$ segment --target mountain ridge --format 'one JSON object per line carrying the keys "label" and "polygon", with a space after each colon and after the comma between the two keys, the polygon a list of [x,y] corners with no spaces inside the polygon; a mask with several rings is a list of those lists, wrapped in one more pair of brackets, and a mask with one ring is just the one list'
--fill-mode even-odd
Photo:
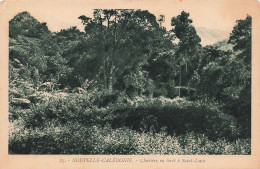
{"label": "mountain ridge", "polygon": [[196,29],[198,35],[200,36],[201,40],[201,45],[204,46],[208,45],[212,45],[220,41],[222,41],[229,38],[229,35],[230,33],[226,31],[214,29],[210,29],[202,27],[198,27],[194,28]]}

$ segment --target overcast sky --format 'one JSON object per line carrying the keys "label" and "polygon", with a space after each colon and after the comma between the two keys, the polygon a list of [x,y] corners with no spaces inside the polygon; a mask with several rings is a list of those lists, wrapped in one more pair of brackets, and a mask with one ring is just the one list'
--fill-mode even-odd
{"label": "overcast sky", "polygon": [[252,8],[254,5],[256,0],[246,0],[242,1],[238,0],[159,0],[115,0],[109,1],[99,0],[87,0],[83,1],[75,0],[63,0],[62,2],[57,0],[49,1],[42,0],[37,2],[33,1],[19,2],[8,2],[6,6],[8,7],[6,12],[10,17],[10,19],[19,12],[26,11],[30,12],[35,18],[41,22],[47,22],[47,25],[51,31],[57,31],[68,28],[72,26],[76,26],[83,31],[83,27],[78,17],[82,15],[92,16],[93,9],[113,9],[117,8],[138,9],[148,10],[157,16],[161,14],[165,15],[166,19],[164,26],[170,29],[170,21],[173,16],[179,15],[182,10],[190,13],[190,17],[193,21],[193,25],[196,27],[204,27],[204,28],[221,30],[231,32],[236,20],[245,18],[247,14],[254,12]]}

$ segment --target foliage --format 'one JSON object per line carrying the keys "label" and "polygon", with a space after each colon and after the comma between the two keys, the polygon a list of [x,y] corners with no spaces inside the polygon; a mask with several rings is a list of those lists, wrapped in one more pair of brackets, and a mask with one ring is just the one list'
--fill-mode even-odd
{"label": "foliage", "polygon": [[239,51],[239,54],[237,54],[237,58],[242,60],[246,64],[248,64],[244,66],[248,66],[251,65],[251,41],[252,27],[251,29],[252,20],[251,16],[248,15],[245,20],[238,20],[236,25],[235,25],[233,30],[228,41],[235,46],[233,48],[235,52]]}
{"label": "foliage", "polygon": [[103,128],[99,126],[86,127],[76,123],[74,123],[68,126],[54,126],[52,125],[42,129],[22,129],[18,131],[13,131],[9,140],[9,151],[13,154],[90,154],[162,154],[188,155],[193,155],[197,154],[200,155],[210,155],[214,154],[216,155],[223,154],[227,155],[234,154],[242,154],[246,155],[251,153],[250,148],[250,140],[246,139],[241,139],[231,142],[224,139],[219,139],[216,141],[210,141],[206,136],[199,134],[200,135],[193,133],[193,132],[178,136],[168,136],[163,130],[158,133],[144,132],[140,133],[127,128],[112,129],[109,125],[104,126]]}
{"label": "foliage", "polygon": [[15,72],[10,72],[10,77],[11,81],[16,80],[26,81],[32,84],[34,88],[38,88],[43,82],[50,82],[59,84],[67,80],[67,76],[71,71],[67,64],[67,60],[61,56],[59,51],[60,49],[55,40],[53,36],[48,29],[46,25],[42,28],[41,24],[27,12],[24,12],[19,14],[11,20],[9,25],[10,27],[9,55],[10,61],[10,66],[12,69],[16,69]]}
{"label": "foliage", "polygon": [[38,21],[27,12],[18,13],[9,23],[9,113],[10,128],[9,135],[9,153],[20,154],[192,154],[250,154],[251,135],[251,17],[247,16],[245,20],[238,20],[228,40],[211,46],[202,47],[189,13],[184,11],[171,19],[172,30],[168,31],[163,26],[164,16],[160,16],[158,21],[153,13],[145,10],[115,9],[98,9],[93,12],[92,18],[83,15],[79,17],[85,27],[85,33],[74,27],[56,32],[50,32],[46,24]]}
{"label": "foliage", "polygon": [[[173,26],[172,32],[174,32],[179,40],[178,46],[178,50],[176,52],[175,58],[176,66],[178,67],[179,73],[178,79],[180,88],[182,85],[191,86],[188,82],[193,72],[196,67],[196,63],[198,62],[198,53],[201,47],[200,43],[201,39],[200,38],[197,34],[195,28],[191,25],[192,21],[189,17],[189,13],[182,11],[181,14],[176,17],[173,17],[171,21],[171,25]],[[179,94],[177,95],[181,96],[181,90],[179,87]]]}
{"label": "foliage", "polygon": [[12,19],[11,19],[9,23],[10,25],[9,34],[10,38],[12,38],[16,39],[20,34],[21,37],[21,35],[33,38],[39,38],[49,33],[50,33],[46,25],[46,23],[41,23],[34,18],[27,12],[21,12]]}
{"label": "foliage", "polygon": [[[27,111],[19,111],[15,110],[11,111],[12,117],[18,117],[11,120],[22,119],[26,128],[42,128],[46,127],[45,121],[54,124],[61,124],[63,125],[77,122],[89,126],[97,124],[103,125],[107,123],[115,128],[127,126],[138,131],[148,131],[151,129],[158,132],[162,127],[166,127],[165,130],[170,134],[183,134],[190,131],[206,134],[212,140],[222,137],[231,140],[239,136],[239,131],[237,121],[234,117],[223,113],[213,107],[212,108],[196,104],[198,103],[183,100],[160,98],[155,99],[141,98],[136,98],[133,100],[129,100],[124,104],[116,101],[115,97],[113,102],[106,103],[105,95],[96,96],[97,93],[90,94],[86,95],[71,94],[66,97],[58,97],[52,96],[48,101],[44,101],[33,105]],[[107,95],[106,97],[111,97],[106,100],[112,101],[111,96]],[[104,100],[100,100],[99,98],[103,98]]]}

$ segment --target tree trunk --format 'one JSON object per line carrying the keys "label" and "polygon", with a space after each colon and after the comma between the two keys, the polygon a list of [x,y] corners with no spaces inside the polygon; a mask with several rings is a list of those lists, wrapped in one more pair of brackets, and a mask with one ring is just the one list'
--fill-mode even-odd
{"label": "tree trunk", "polygon": [[181,74],[181,70],[180,68],[180,73],[179,86],[179,97],[181,97],[181,81],[182,75]]}
{"label": "tree trunk", "polygon": [[108,90],[109,94],[112,94],[113,90],[113,66],[112,66],[109,73],[108,84]]}
{"label": "tree trunk", "polygon": [[113,92],[113,87],[112,80],[113,80],[112,76],[109,77],[108,90],[109,94],[112,94]]}
{"label": "tree trunk", "polygon": [[[101,34],[102,32],[103,41],[102,43],[104,48],[105,54],[104,52],[103,63],[103,86],[105,91],[109,90],[108,89],[108,83],[107,68],[108,63],[107,61],[107,57],[108,57],[106,46],[108,42],[107,41],[106,37],[104,33],[103,26],[103,22],[101,16],[101,14],[99,19],[100,19]],[[107,33],[107,30],[106,31]]]}
{"label": "tree trunk", "polygon": [[104,68],[103,73],[103,77],[104,79],[103,78],[104,82],[104,88],[106,91],[107,87],[107,80],[106,67],[106,56],[104,57],[103,70]]}
{"label": "tree trunk", "polygon": [[[113,59],[115,58],[116,46],[116,16],[115,14],[114,23],[114,30],[113,45],[113,49],[112,58],[110,58],[111,64],[109,73],[108,84],[108,91],[111,95],[113,92],[113,82],[114,66]],[[109,27],[109,17],[108,19],[108,29]]]}
{"label": "tree trunk", "polygon": [[188,81],[188,96],[190,96],[190,85]]}

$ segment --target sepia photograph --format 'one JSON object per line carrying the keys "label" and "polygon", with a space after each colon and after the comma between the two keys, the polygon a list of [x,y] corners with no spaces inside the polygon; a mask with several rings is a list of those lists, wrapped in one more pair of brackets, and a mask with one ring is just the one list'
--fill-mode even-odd
{"label": "sepia photograph", "polygon": [[[234,11],[230,10],[222,0],[203,1],[204,8],[199,9],[200,4],[190,0],[177,0],[170,6],[155,6],[159,2],[145,6],[93,5],[93,0],[88,7],[83,7],[83,3],[77,1],[69,7],[67,0],[64,4],[55,1],[52,6],[48,3],[37,1],[29,8],[20,8],[22,1],[13,5],[13,11],[9,8],[8,17],[8,100],[8,155],[12,156],[17,155],[144,155],[138,162],[154,163],[157,159],[148,159],[146,155],[211,155],[252,155],[252,63],[252,23],[256,23],[249,5],[238,11],[243,3],[234,6]],[[108,159],[100,158],[91,159],[81,158],[71,158],[71,162],[133,162],[131,157],[123,159],[112,156]],[[181,163],[205,163],[205,159],[180,159]],[[175,163],[175,159],[167,158],[165,162]],[[61,162],[69,162],[61,158]],[[137,4],[143,1],[133,1]]]}

